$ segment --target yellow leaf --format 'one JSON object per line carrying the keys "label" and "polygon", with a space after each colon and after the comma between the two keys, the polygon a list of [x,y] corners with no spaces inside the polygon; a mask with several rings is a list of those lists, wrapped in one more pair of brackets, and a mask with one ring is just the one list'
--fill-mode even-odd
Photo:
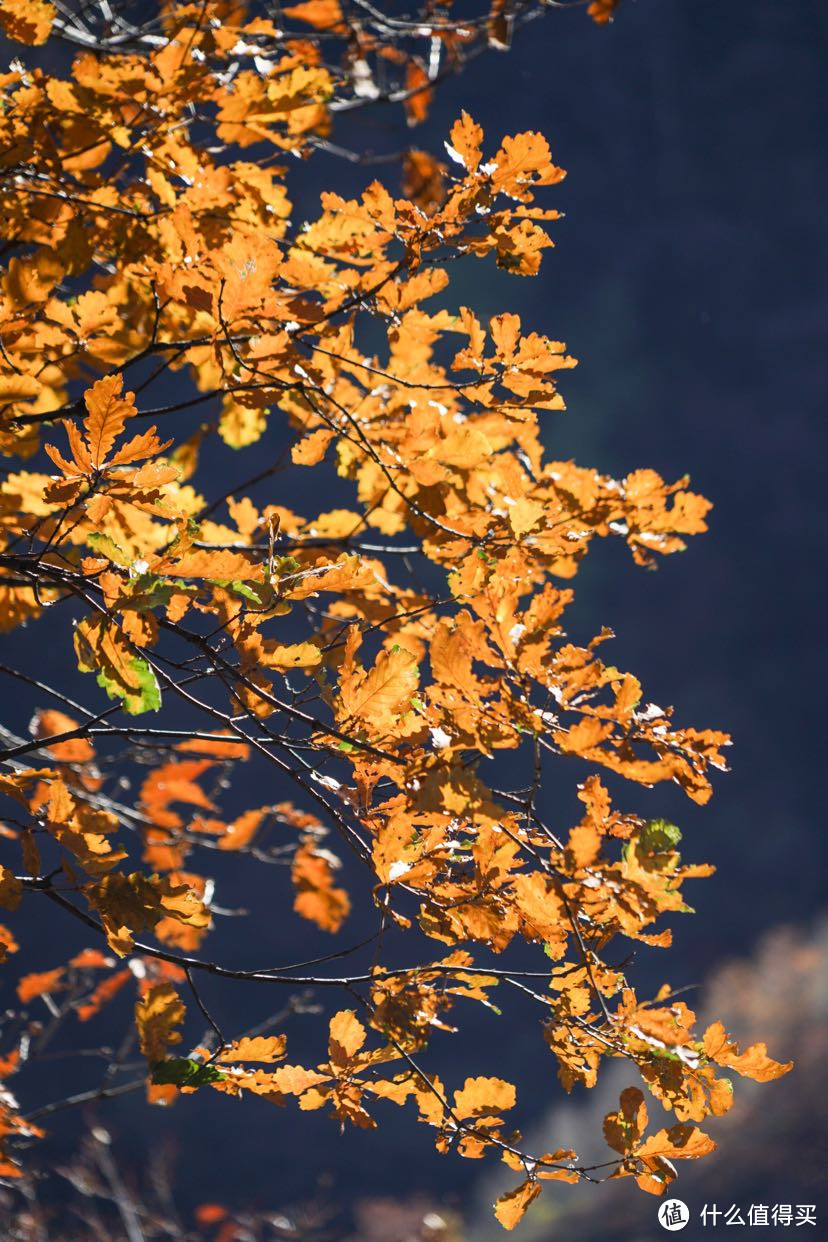
{"label": "yellow leaf", "polygon": [[0,376],[0,401],[3,405],[30,400],[38,395],[41,390],[41,385],[34,376],[25,375],[10,375]]}
{"label": "yellow leaf", "polygon": [[223,441],[231,448],[240,449],[259,441],[266,428],[266,415],[263,409],[249,407],[241,404],[230,397],[225,397],[219,422],[219,433]]}
{"label": "yellow leaf", "polygon": [[264,646],[262,654],[261,664],[265,667],[281,670],[315,667],[321,663],[322,655],[319,647],[309,642],[303,642],[297,644],[284,646],[280,645]]}
{"label": "yellow leaf", "polygon": [[508,514],[510,525],[515,536],[519,538],[533,528],[543,515],[544,507],[540,503],[527,499],[521,499],[508,509]]}
{"label": "yellow leaf", "polygon": [[186,1011],[184,1005],[174,987],[167,982],[151,986],[135,1006],[135,1019],[139,1037],[141,1050],[151,1063],[163,1060],[168,1046],[182,1042],[182,1033],[176,1029],[183,1023]]}
{"label": "yellow leaf", "polygon": [[491,443],[483,433],[473,427],[463,426],[452,430],[445,438],[437,442],[429,454],[442,464],[453,466],[467,470],[474,470],[491,457],[492,449]]}

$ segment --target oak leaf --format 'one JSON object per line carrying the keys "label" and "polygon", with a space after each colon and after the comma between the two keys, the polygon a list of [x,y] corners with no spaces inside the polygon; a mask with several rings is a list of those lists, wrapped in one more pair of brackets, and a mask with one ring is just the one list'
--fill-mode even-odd
{"label": "oak leaf", "polygon": [[340,701],[343,718],[363,723],[375,735],[393,727],[398,716],[410,707],[410,703],[418,684],[417,662],[413,655],[401,648],[388,652],[381,652],[371,670],[366,674],[358,670],[343,670],[340,679]]}
{"label": "oak leaf", "polygon": [[157,679],[148,662],[134,652],[116,625],[105,616],[97,615],[85,618],[76,628],[74,640],[79,669],[83,672],[97,672],[97,681],[110,698],[123,699],[124,708],[131,716],[161,708],[161,694]]}
{"label": "oak leaf", "polygon": [[286,1036],[270,1036],[244,1037],[223,1049],[219,1054],[217,1060],[222,1063],[239,1061],[244,1062],[257,1062],[272,1063],[282,1059],[286,1052]]}
{"label": "oak leaf", "polygon": [[768,1082],[780,1077],[789,1072],[793,1067],[793,1062],[783,1063],[778,1062],[769,1057],[765,1043],[753,1044],[740,1054],[738,1046],[727,1034],[723,1024],[717,1021],[707,1028],[704,1035],[703,1046],[705,1055],[723,1067],[731,1068],[741,1075],[759,1082]]}
{"label": "oak leaf", "polygon": [[541,1192],[541,1186],[539,1181],[528,1179],[517,1187],[501,1195],[495,1203],[495,1215],[498,1221],[506,1230],[510,1231],[516,1227],[522,1219],[531,1204]]}
{"label": "oak leaf", "polygon": [[338,1012],[331,1020],[329,1028],[329,1051],[332,1064],[340,1069],[346,1067],[363,1046],[366,1038],[365,1027],[358,1021],[352,1009]]}
{"label": "oak leaf", "polygon": [[168,983],[152,985],[136,1004],[135,1015],[141,1050],[150,1063],[162,1061],[165,1057],[168,1047],[182,1042],[182,1034],[178,1029],[184,1021],[186,1012],[183,1002],[174,987]]}
{"label": "oak leaf", "polygon": [[454,1094],[454,1113],[461,1119],[476,1117],[508,1110],[515,1106],[516,1094],[513,1084],[497,1078],[478,1077],[467,1078],[463,1087]]}

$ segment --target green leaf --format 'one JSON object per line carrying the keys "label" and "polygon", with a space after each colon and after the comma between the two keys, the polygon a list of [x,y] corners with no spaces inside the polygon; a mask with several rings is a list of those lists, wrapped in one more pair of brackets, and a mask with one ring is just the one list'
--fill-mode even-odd
{"label": "green leaf", "polygon": [[161,710],[161,692],[155,675],[147,662],[135,655],[128,663],[129,667],[135,675],[136,686],[132,687],[119,680],[115,680],[104,668],[98,672],[97,682],[106,692],[109,698],[122,698],[124,702],[124,710],[131,715],[138,715],[148,711]]}
{"label": "green leaf", "polygon": [[139,612],[167,606],[174,593],[185,593],[191,596],[197,592],[181,579],[164,578],[150,573],[144,573],[130,581],[129,594],[118,603],[121,608],[129,608]]}
{"label": "green leaf", "polygon": [[644,824],[638,838],[642,846],[649,852],[657,853],[675,850],[682,838],[681,831],[677,826],[663,819],[655,819]]}
{"label": "green leaf", "polygon": [[226,1075],[211,1065],[207,1065],[190,1058],[175,1058],[151,1063],[151,1082],[156,1085],[174,1085],[178,1087],[198,1087],[225,1079]]}
{"label": "green leaf", "polygon": [[267,607],[273,600],[273,589],[269,584],[247,580],[212,580],[215,584],[230,590],[242,597],[249,600],[258,607]]}
{"label": "green leaf", "polygon": [[86,539],[87,545],[104,557],[123,568],[128,568],[132,561],[130,555],[118,546],[110,536],[99,532],[91,532]]}

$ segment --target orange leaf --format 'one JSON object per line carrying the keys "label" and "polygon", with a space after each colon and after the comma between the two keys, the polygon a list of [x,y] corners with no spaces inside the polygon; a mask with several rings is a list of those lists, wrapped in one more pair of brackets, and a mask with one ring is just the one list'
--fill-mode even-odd
{"label": "orange leaf", "polygon": [[428,75],[418,61],[412,58],[407,62],[405,78],[405,87],[407,94],[404,104],[408,125],[412,126],[422,122],[427,118],[433,94],[433,90]]}
{"label": "orange leaf", "polygon": [[706,1156],[716,1149],[716,1144],[711,1138],[696,1126],[680,1124],[664,1129],[651,1136],[636,1149],[635,1155],[642,1158],[656,1156],[668,1159],[696,1159]]}
{"label": "orange leaf", "polygon": [[238,1061],[271,1063],[281,1059],[285,1054],[287,1038],[283,1035],[267,1037],[243,1037],[222,1051],[216,1060],[224,1063]]}
{"label": "orange leaf", "polygon": [[219,838],[218,843],[219,849],[228,851],[242,849],[249,845],[255,836],[263,818],[268,812],[270,808],[264,807],[246,811],[234,821],[228,824],[224,835]]}
{"label": "orange leaf", "polygon": [[722,1023],[717,1021],[706,1030],[704,1037],[704,1054],[723,1067],[731,1068],[741,1075],[759,1082],[768,1082],[780,1077],[789,1072],[793,1067],[793,1062],[779,1063],[768,1056],[766,1044],[762,1043],[753,1044],[740,1054],[738,1046],[727,1034]]}
{"label": "orange leaf", "polygon": [[77,969],[99,969],[108,967],[114,964],[114,959],[108,957],[103,953],[96,949],[86,949],[77,954],[71,959],[69,965]]}
{"label": "orange leaf", "polygon": [[217,1204],[205,1203],[197,1207],[194,1212],[195,1219],[201,1225],[206,1226],[218,1223],[228,1218],[230,1214],[227,1208]]}
{"label": "orange leaf", "polygon": [[295,890],[294,909],[301,916],[315,923],[323,930],[333,933],[337,932],[350,911],[350,901],[346,891],[334,885],[331,867],[328,857],[315,848],[311,840],[297,850],[293,860],[291,876]]}
{"label": "orange leaf", "polygon": [[495,1203],[495,1215],[500,1224],[507,1230],[511,1231],[522,1219],[528,1208],[541,1191],[541,1186],[539,1182],[531,1180],[526,1180],[514,1189],[501,1195]]}
{"label": "orange leaf", "polygon": [[626,1154],[635,1148],[648,1124],[648,1114],[643,1094],[639,1088],[630,1087],[621,1092],[619,1109],[615,1112],[607,1114],[604,1120],[604,1135],[608,1145],[621,1154]]}
{"label": "orange leaf", "polygon": [[432,214],[444,203],[446,196],[445,178],[448,170],[445,164],[437,160],[427,152],[412,147],[404,156],[402,186],[404,196],[419,207],[428,215]]}
{"label": "orange leaf", "polygon": [[[52,709],[44,709],[37,712],[34,719],[34,732],[36,737],[44,740],[48,745],[48,740],[51,736],[70,731],[78,726],[79,722],[62,712]],[[55,758],[67,762],[86,762],[94,758],[94,748],[88,739],[81,737],[48,746]]]}
{"label": "orange leaf", "polygon": [[461,1119],[506,1111],[515,1106],[516,1094],[513,1084],[498,1078],[479,1077],[467,1078],[462,1089],[454,1093],[454,1113]]}
{"label": "orange leaf", "polygon": [[345,716],[368,723],[375,733],[391,727],[399,714],[408,708],[418,685],[417,663],[413,655],[401,648],[389,653],[384,651],[380,653],[372,670],[362,678],[352,672],[343,672],[340,682],[340,700]]}
{"label": "orange leaf", "polygon": [[48,995],[54,992],[62,990],[65,986],[64,978],[65,968],[57,968],[46,972],[28,974],[21,979],[17,987],[17,994],[22,1003],[26,1004],[31,1000],[42,995]]}
{"label": "orange leaf", "polygon": [[124,969],[101,981],[84,1003],[78,1006],[76,1011],[79,1020],[84,1022],[89,1020],[100,1012],[104,1005],[110,1001],[130,979],[132,975],[130,969]]}
{"label": "orange leaf", "polygon": [[19,949],[19,945],[11,931],[4,925],[0,924],[0,961],[4,961],[9,953],[16,953]]}
{"label": "orange leaf", "polygon": [[356,1017],[352,1010],[345,1010],[336,1014],[330,1021],[329,1048],[332,1063],[343,1068],[356,1054],[364,1044],[366,1036],[365,1029]]}
{"label": "orange leaf", "polygon": [[49,36],[53,22],[57,14],[57,8],[48,0],[3,0],[0,4],[0,24],[7,36],[19,42],[30,45],[44,44]]}
{"label": "orange leaf", "polygon": [[277,1089],[286,1094],[301,1095],[307,1090],[329,1080],[329,1075],[312,1070],[305,1069],[304,1067],[287,1065],[279,1067],[273,1074],[273,1080]]}
{"label": "orange leaf", "polygon": [[618,7],[620,0],[592,0],[587,9],[587,14],[598,24],[606,24],[613,20],[615,11]]}
{"label": "orange leaf", "polygon": [[283,8],[282,11],[284,15],[303,22],[319,30],[331,30],[344,29],[343,22],[343,16],[339,0],[305,0],[305,2]]}
{"label": "orange leaf", "polygon": [[451,145],[448,149],[450,155],[454,158],[470,173],[476,172],[482,158],[481,149],[483,138],[483,130],[464,110],[459,120],[454,123],[451,132]]}
{"label": "orange leaf", "polygon": [[291,448],[291,458],[295,464],[305,466],[313,466],[322,461],[329,445],[334,436],[334,432],[327,428],[322,428],[310,433]]}
{"label": "orange leaf", "polygon": [[92,463],[96,467],[100,466],[109,454],[118,435],[122,432],[127,418],[135,415],[134,394],[128,393],[122,399],[123,378],[118,374],[98,380],[83,396],[88,413],[84,420],[84,425]]}

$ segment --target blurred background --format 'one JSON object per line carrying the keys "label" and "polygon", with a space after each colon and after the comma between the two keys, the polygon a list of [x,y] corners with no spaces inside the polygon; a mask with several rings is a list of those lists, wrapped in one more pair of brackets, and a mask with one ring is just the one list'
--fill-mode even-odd
{"label": "blurred background", "polygon": [[[564,213],[538,279],[522,280],[475,265],[452,285],[452,299],[483,315],[516,310],[527,326],[565,341],[581,363],[560,384],[569,409],[545,421],[547,453],[616,474],[647,465],[671,479],[688,472],[694,487],[715,501],[710,532],[652,574],[636,569],[622,547],[596,547],[581,573],[569,631],[586,639],[606,623],[616,632],[611,661],[638,674],[650,700],[675,706],[678,721],[732,731],[732,767],[707,808],[695,808],[676,790],[616,789],[620,807],[679,823],[687,860],[714,862],[717,874],[690,891],[698,916],[676,920],[669,962],[652,949],[639,954],[633,973],[643,993],[663,983],[700,985],[698,1005],[728,1019],[740,1039],[767,1038],[774,1057],[798,1060],[797,1072],[754,1093],[744,1088],[733,1115],[715,1127],[721,1153],[681,1177],[677,1190],[697,1213],[703,1201],[820,1203],[825,1230],[827,996],[825,774],[826,489],[824,475],[828,315],[825,208],[828,197],[828,4],[808,0],[624,0],[612,25],[598,29],[579,8],[552,11],[517,35],[510,54],[492,52],[443,86],[427,123],[411,135],[395,109],[371,109],[345,120],[332,137],[344,145],[390,152],[413,142],[437,155],[461,107],[481,123],[493,149],[504,133],[540,129],[569,177],[548,199]],[[483,1242],[498,1235],[489,1210],[499,1184],[480,1164],[436,1156],[428,1132],[390,1109],[378,1134],[339,1133],[327,1118],[248,1105],[243,1118],[231,1101],[198,1097],[159,1117],[134,1098],[107,1106],[105,1120],[118,1156],[140,1181],[161,1127],[184,1212],[207,1199],[234,1205],[346,1204],[351,1219],[324,1226],[334,1235],[389,1242],[450,1235]],[[473,1071],[463,1044],[437,1049],[447,1074],[495,1073],[523,1084],[521,1120],[529,1134],[571,1145],[600,1141],[600,1118],[630,1078],[622,1074],[597,1091],[563,1098],[533,1010],[478,1021]],[[523,1230],[524,1241],[655,1238],[656,1201],[624,1183],[590,1190],[550,1185]],[[296,215],[313,216],[322,185],[353,194],[376,173],[319,154],[304,173]],[[565,826],[576,821],[575,769],[564,764],[544,793]],[[58,1130],[64,1160],[75,1156],[71,1129]],[[247,931],[239,924],[222,943],[243,946]]]}

